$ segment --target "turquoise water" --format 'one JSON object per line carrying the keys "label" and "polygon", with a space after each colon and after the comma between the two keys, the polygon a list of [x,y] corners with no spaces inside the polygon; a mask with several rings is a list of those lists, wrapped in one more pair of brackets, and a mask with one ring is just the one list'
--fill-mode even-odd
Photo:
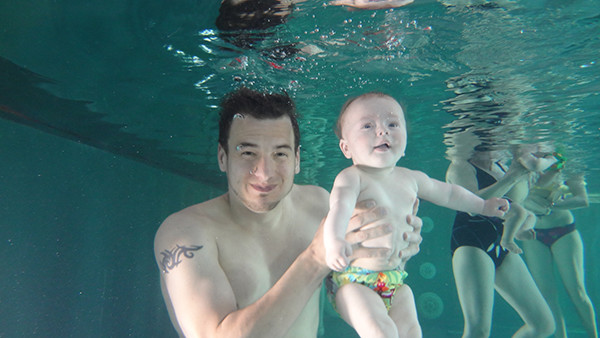
{"label": "turquoise water", "polygon": [[[0,228],[3,280],[0,291],[3,314],[0,318],[0,336],[116,336],[174,336],[159,291],[157,270],[152,258],[152,241],[156,228],[167,215],[186,206],[222,194],[225,180],[215,163],[217,106],[221,96],[241,84],[263,89],[288,91],[296,100],[302,119],[302,170],[296,181],[330,188],[335,174],[349,163],[341,156],[331,127],[345,97],[369,90],[384,90],[404,103],[409,125],[408,149],[400,165],[424,171],[441,180],[447,167],[448,132],[467,119],[480,118],[484,124],[497,124],[501,141],[511,144],[541,140],[559,140],[569,156],[568,172],[585,171],[593,205],[574,214],[584,239],[588,291],[594,303],[599,304],[598,244],[600,233],[597,227],[600,159],[599,71],[600,13],[596,1],[527,1],[471,6],[426,0],[398,10],[353,12],[312,2],[298,4],[287,24],[277,27],[261,47],[291,43],[309,46],[318,54],[299,54],[284,60],[273,60],[256,51],[230,51],[219,37],[214,24],[220,4],[196,2],[88,1],[0,2]],[[450,269],[449,240],[453,213],[423,202],[420,214],[433,229],[425,233],[421,253],[408,264],[409,282],[421,304],[419,312],[426,337],[460,337],[462,318]],[[496,300],[493,337],[504,337],[521,325],[518,316],[500,298]],[[336,337],[349,335],[348,328],[325,306],[323,336]],[[574,310],[563,291],[563,303],[571,337],[585,337]]]}

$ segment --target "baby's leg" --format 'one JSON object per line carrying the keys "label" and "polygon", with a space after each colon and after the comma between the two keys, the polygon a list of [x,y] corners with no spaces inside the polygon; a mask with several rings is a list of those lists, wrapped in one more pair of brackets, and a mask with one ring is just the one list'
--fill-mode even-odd
{"label": "baby's leg", "polygon": [[399,337],[414,338],[422,338],[422,333],[420,325],[418,321],[416,305],[415,306],[414,296],[409,286],[405,284],[396,290],[389,315],[395,323],[399,333]]}
{"label": "baby's leg", "polygon": [[398,332],[394,321],[389,317],[385,305],[378,294],[366,286],[358,284],[346,284],[337,291],[336,298],[336,303],[338,312],[343,319],[357,331],[361,338],[368,337],[398,337]]}
{"label": "baby's leg", "polygon": [[536,234],[534,228],[537,221],[537,217],[530,211],[526,210],[527,216],[525,220],[518,231],[515,237],[519,240],[532,240],[536,238]]}
{"label": "baby's leg", "polygon": [[518,246],[514,240],[517,233],[521,228],[523,224],[528,218],[529,212],[517,203],[511,203],[510,209],[506,215],[504,223],[504,228],[500,245],[509,251],[517,254],[521,254],[522,252],[521,248]]}

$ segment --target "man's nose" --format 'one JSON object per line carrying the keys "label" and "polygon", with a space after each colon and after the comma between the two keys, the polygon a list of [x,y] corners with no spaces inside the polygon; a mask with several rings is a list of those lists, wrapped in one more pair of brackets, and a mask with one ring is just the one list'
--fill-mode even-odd
{"label": "man's nose", "polygon": [[274,164],[272,160],[265,156],[262,156],[255,164],[255,169],[252,171],[253,175],[254,175],[260,178],[266,178],[270,177],[273,171]]}

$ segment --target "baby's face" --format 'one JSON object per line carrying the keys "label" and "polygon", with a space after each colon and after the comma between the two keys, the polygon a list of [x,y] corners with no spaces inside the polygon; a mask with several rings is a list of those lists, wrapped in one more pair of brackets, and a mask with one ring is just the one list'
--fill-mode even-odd
{"label": "baby's face", "polygon": [[393,167],[404,154],[407,140],[406,125],[402,108],[393,98],[372,96],[355,100],[347,109],[343,117],[341,126],[342,130],[342,138],[340,142],[340,147],[345,156],[352,159],[354,164],[378,168]]}

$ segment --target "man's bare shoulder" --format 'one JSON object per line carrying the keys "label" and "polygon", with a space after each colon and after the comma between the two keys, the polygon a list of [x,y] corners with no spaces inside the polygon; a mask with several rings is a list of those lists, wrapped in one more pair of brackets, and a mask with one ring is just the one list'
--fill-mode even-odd
{"label": "man's bare shoulder", "polygon": [[222,223],[224,217],[225,199],[224,195],[219,197],[197,204],[191,206],[172,214],[166,218],[157,231],[155,238],[155,245],[162,243],[178,242],[187,238],[195,238],[215,227],[217,224]]}
{"label": "man's bare shoulder", "polygon": [[300,207],[304,207],[315,210],[320,210],[326,214],[328,210],[329,193],[324,188],[314,185],[301,185],[295,184],[291,194],[294,204]]}
{"label": "man's bare shoulder", "polygon": [[317,202],[323,200],[329,200],[329,193],[323,188],[319,186],[313,185],[306,185],[294,184],[294,187],[292,191],[292,195],[294,199],[300,199],[317,200]]}

